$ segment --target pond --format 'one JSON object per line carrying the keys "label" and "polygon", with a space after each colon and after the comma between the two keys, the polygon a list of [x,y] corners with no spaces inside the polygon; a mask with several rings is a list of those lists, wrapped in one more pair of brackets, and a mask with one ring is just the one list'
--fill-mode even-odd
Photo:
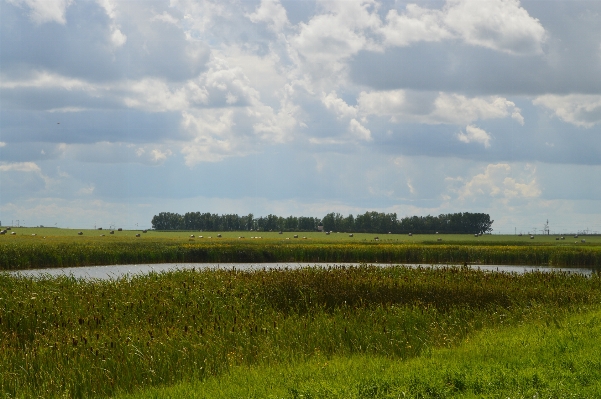
{"label": "pond", "polygon": [[[44,269],[33,269],[7,272],[11,274],[29,277],[62,276],[71,276],[75,278],[88,280],[99,279],[105,280],[110,279],[117,279],[127,276],[139,275],[152,272],[163,272],[179,270],[199,269],[246,270],[279,269],[294,269],[308,267],[322,267],[359,266],[359,263],[346,263],[342,264],[328,263],[224,263],[220,264],[202,263],[168,263],[162,264],[115,265]],[[470,268],[494,272],[518,273],[539,272],[561,272],[590,275],[594,272],[589,268],[567,268],[536,266],[504,265],[469,265]],[[407,267],[447,267],[456,265],[402,264]],[[384,267],[391,266],[391,264],[372,264]]]}

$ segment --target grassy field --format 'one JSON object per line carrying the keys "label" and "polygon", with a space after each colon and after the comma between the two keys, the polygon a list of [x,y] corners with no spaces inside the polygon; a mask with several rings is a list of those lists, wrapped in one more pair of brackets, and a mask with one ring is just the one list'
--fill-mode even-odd
{"label": "grassy field", "polygon": [[228,374],[200,381],[184,382],[168,387],[151,388],[134,394],[118,395],[122,399],[151,399],[183,398],[209,399],[246,398],[282,398],[289,399],[312,398],[347,399],[388,398],[480,398],[484,397],[523,398],[588,398],[601,397],[601,346],[597,344],[601,331],[601,311],[595,310],[554,320],[552,324],[536,321],[506,328],[488,329],[477,332],[456,347],[434,349],[413,359],[399,361],[390,357],[358,355],[344,357],[336,356],[332,357],[318,356],[304,362],[275,366],[233,367]]}
{"label": "grassy field", "polygon": [[[440,397],[451,381],[466,392],[476,392],[485,375],[471,376],[458,362],[445,372],[432,373],[414,380],[393,379],[393,374],[376,371],[378,367],[401,367],[406,362],[423,361],[422,368],[433,367],[428,362],[439,357],[439,349],[458,350],[473,341],[483,355],[476,358],[475,369],[495,368],[489,359],[497,357],[494,341],[510,328],[534,324],[529,331],[561,327],[569,315],[598,311],[601,297],[600,278],[566,274],[533,273],[522,275],[483,272],[466,268],[386,268],[364,267],[249,272],[196,270],[139,276],[128,279],[93,282],[64,277],[37,279],[0,275],[0,397],[105,397],[128,393],[144,394],[150,388],[205,381],[210,384],[216,378],[250,378],[256,371],[264,379],[284,370],[298,374],[283,396],[256,396],[298,398],[336,397],[325,391],[332,376],[318,373],[315,379],[308,379],[306,374],[332,361],[337,370],[356,369],[352,382],[355,397],[385,397],[384,392],[399,392],[408,386],[417,397]],[[490,379],[503,390],[530,395],[554,385],[555,374],[545,375],[545,369],[523,359],[530,367],[511,380],[509,370],[505,381],[496,373]],[[588,370],[589,385],[596,381],[595,366],[579,342],[572,347],[558,340],[557,349],[568,354],[563,369]],[[514,341],[538,354],[534,341]],[[478,343],[479,331],[486,331],[493,341]],[[360,359],[377,366],[360,371]],[[598,324],[575,320],[569,322],[598,328]],[[332,387],[346,385],[340,377],[331,381]],[[521,357],[518,352],[510,352],[516,362]],[[378,377],[361,381],[360,375]],[[501,361],[503,367],[520,367]],[[490,386],[483,386],[484,392],[494,392]]]}
{"label": "grassy field", "polygon": [[[334,242],[375,242],[376,236],[379,242],[414,244],[421,244],[436,243],[439,238],[446,243],[472,244],[529,245],[582,245],[581,239],[586,239],[584,244],[601,245],[601,235],[580,236],[576,238],[572,235],[564,235],[565,240],[555,240],[561,235],[536,235],[534,239],[527,236],[488,234],[477,237],[470,234],[415,234],[411,236],[403,234],[385,234],[334,232],[328,235],[318,232],[264,232],[209,232],[187,231],[160,231],[148,230],[146,234],[139,230],[130,230],[120,231],[114,230],[114,234],[110,234],[110,230],[43,228],[36,227],[14,228],[5,236],[0,236],[0,239],[35,240],[45,239],[55,242],[101,241],[114,240],[134,240],[137,233],[142,238],[147,240],[172,241],[190,241],[190,236],[195,235],[193,241],[220,240],[216,235],[221,235],[221,240],[237,240],[241,239],[250,240],[263,240],[267,241],[306,240],[329,243]],[[17,236],[10,236],[10,232],[15,232]],[[77,232],[82,232],[83,236],[78,236]],[[353,233],[353,237],[348,236]]]}
{"label": "grassy field", "polygon": [[341,263],[345,262],[453,264],[486,264],[584,267],[601,268],[601,237],[593,236],[557,240],[553,237],[530,237],[486,235],[479,237],[464,235],[395,235],[353,234],[353,238],[346,233],[298,233],[256,232],[240,233],[193,232],[117,231],[112,234],[105,230],[82,230],[83,235],[78,235],[78,230],[43,228],[15,228],[8,232],[17,234],[0,235],[0,269],[11,270],[34,268],[121,264],[192,262],[209,263],[252,262],[322,262]]}

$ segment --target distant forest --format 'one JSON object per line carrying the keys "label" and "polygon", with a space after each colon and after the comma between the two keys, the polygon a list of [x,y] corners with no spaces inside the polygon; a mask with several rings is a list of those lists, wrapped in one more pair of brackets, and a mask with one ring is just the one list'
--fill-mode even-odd
{"label": "distant forest", "polygon": [[466,233],[473,234],[491,232],[493,222],[488,214],[480,213],[464,213],[442,214],[438,216],[415,216],[398,219],[396,213],[388,213],[368,212],[364,214],[344,216],[338,213],[329,213],[322,218],[297,216],[282,217],[274,215],[256,218],[251,214],[240,216],[236,214],[228,214],[222,215],[197,212],[189,212],[183,215],[169,212],[162,212],[152,218],[152,226],[156,230],[247,231],[317,231],[321,228],[325,231],[343,232],[388,233],[402,233],[431,234],[436,232],[443,233]]}

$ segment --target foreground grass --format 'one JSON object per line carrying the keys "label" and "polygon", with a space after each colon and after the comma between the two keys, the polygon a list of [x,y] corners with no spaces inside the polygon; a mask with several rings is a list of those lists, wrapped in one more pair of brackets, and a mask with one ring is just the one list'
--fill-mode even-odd
{"label": "foreground grass", "polygon": [[601,332],[601,310],[595,310],[554,320],[551,324],[538,320],[516,327],[488,329],[475,334],[459,347],[431,350],[414,359],[402,361],[388,357],[359,355],[327,358],[320,355],[306,362],[268,367],[235,367],[225,376],[199,381],[182,383],[172,387],[156,388],[129,395],[118,396],[122,399],[142,399],[193,398],[198,399],[239,398],[281,398],[289,399],[312,398],[348,399],[379,398],[480,398],[484,397],[515,398],[584,398],[601,397],[601,346],[597,343]]}
{"label": "foreground grass", "polygon": [[454,348],[480,330],[540,321],[552,325],[570,312],[582,312],[596,307],[601,301],[601,277],[564,274],[529,273],[524,275],[485,272],[463,268],[385,268],[364,266],[347,268],[256,271],[193,270],[93,282],[64,277],[39,279],[0,275],[0,397],[102,397],[185,381],[198,381],[226,374],[232,369],[262,366],[267,368],[333,357],[386,356],[391,359],[404,360],[430,353],[436,348]]}

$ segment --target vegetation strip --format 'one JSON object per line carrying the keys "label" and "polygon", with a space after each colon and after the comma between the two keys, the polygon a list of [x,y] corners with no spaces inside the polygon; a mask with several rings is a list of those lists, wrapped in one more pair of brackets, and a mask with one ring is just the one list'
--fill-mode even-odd
{"label": "vegetation strip", "polygon": [[153,240],[72,241],[47,242],[42,240],[14,241],[0,242],[0,269],[7,270],[117,264],[195,262],[205,263],[266,262],[323,262],[342,263],[346,262],[389,263],[461,264],[465,263],[513,265],[540,265],[584,267],[601,267],[601,246],[559,246],[545,245],[535,246],[513,245],[435,244],[412,244],[377,242],[342,243],[330,242],[285,242],[272,240],[254,241],[231,240],[196,242],[161,240]]}
{"label": "vegetation strip", "polygon": [[302,362],[315,357],[348,356],[385,356],[399,360],[410,359],[438,348],[455,347],[478,330],[539,320],[553,323],[569,313],[596,307],[601,297],[600,278],[566,274],[530,273],[523,275],[491,273],[465,268],[382,268],[365,266],[361,267],[325,269],[311,268],[283,271],[182,271],[101,282],[89,282],[66,277],[37,279],[0,275],[0,395],[7,397],[101,397],[222,375],[235,367],[282,365]]}

